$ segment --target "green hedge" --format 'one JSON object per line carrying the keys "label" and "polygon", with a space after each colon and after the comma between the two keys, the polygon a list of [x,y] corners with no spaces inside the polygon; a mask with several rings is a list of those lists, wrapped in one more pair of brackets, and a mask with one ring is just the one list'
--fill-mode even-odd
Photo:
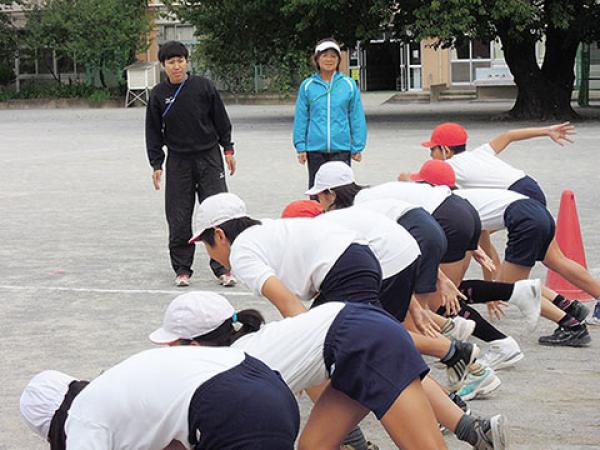
{"label": "green hedge", "polygon": [[52,99],[61,98],[87,98],[91,103],[100,104],[114,96],[120,94],[118,89],[113,90],[100,89],[96,87],[79,84],[57,84],[31,83],[23,85],[19,92],[15,92],[13,88],[8,88],[0,89],[0,101],[5,101],[13,99],[35,99],[48,98]]}

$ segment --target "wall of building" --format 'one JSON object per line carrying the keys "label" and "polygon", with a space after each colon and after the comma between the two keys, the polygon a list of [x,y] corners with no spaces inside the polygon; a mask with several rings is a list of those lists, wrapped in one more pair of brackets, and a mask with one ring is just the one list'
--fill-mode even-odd
{"label": "wall of building", "polygon": [[449,50],[440,48],[436,49],[432,46],[435,40],[431,39],[421,41],[422,57],[422,84],[424,90],[429,90],[431,85],[450,84],[449,63]]}

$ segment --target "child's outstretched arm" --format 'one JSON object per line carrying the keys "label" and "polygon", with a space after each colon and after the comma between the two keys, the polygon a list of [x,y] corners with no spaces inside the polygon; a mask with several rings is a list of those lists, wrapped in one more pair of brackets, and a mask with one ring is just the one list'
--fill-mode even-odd
{"label": "child's outstretched arm", "polygon": [[526,128],[511,130],[499,135],[490,141],[489,144],[497,154],[504,150],[511,142],[524,140],[539,137],[547,136],[559,145],[563,146],[565,142],[572,143],[571,137],[575,134],[575,127],[568,122],[545,127]]}

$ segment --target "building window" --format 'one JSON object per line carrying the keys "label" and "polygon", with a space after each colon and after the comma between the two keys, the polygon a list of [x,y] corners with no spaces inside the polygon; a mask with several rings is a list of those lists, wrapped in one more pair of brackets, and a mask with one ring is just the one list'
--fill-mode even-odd
{"label": "building window", "polygon": [[180,24],[165,24],[160,27],[159,32],[159,44],[169,41],[173,40],[182,42],[186,44],[193,44],[198,41],[194,35],[195,31],[194,27],[190,25]]}
{"label": "building window", "polygon": [[450,52],[451,82],[455,85],[470,85],[476,80],[476,70],[479,68],[490,68],[495,49],[495,42],[473,40],[453,47]]}

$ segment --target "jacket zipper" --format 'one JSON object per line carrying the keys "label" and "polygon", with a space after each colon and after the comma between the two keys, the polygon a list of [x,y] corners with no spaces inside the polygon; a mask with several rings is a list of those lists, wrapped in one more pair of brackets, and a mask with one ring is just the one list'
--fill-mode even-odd
{"label": "jacket zipper", "polygon": [[[327,99],[327,153],[331,152],[330,137],[331,137],[330,122],[330,97],[331,89],[328,90]],[[331,81],[333,84],[333,79]]]}

